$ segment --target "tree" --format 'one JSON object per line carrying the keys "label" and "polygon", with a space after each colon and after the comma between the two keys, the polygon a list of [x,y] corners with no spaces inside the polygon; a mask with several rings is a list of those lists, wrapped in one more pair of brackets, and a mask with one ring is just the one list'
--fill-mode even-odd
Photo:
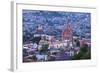
{"label": "tree", "polygon": [[48,50],[49,44],[43,44],[42,46],[42,50],[41,48],[40,53],[46,53]]}
{"label": "tree", "polygon": [[91,51],[89,47],[87,46],[89,45],[84,44],[84,46],[80,48],[80,52],[79,53],[74,55],[72,58],[72,60],[76,60],[85,59],[90,59],[91,57]]}

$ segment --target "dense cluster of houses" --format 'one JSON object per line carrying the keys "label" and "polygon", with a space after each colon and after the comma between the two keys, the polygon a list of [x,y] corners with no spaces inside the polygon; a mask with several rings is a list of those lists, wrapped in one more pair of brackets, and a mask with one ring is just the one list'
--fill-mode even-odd
{"label": "dense cluster of houses", "polygon": [[35,43],[34,41],[34,43],[30,41],[29,43],[25,44],[23,44],[23,62],[43,61],[51,61],[66,60],[71,60],[71,59],[74,55],[79,53],[80,49],[80,47],[81,47],[85,44],[87,44],[89,48],[91,45],[91,40],[86,38],[81,38],[81,39],[77,36],[73,36],[73,33],[72,28],[70,24],[69,24],[67,25],[66,25],[61,34],[61,36],[58,40],[55,36],[51,35],[48,35],[43,33],[43,29],[42,26],[37,27],[37,32],[39,33],[34,34],[34,37],[39,37],[41,38],[39,42],[40,43]]}

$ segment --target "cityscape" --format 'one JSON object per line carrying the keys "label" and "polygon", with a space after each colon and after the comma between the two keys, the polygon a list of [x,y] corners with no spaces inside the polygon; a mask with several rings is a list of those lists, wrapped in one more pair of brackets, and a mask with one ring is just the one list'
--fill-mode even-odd
{"label": "cityscape", "polygon": [[22,58],[24,63],[35,62],[42,62],[59,61],[64,61],[71,60],[69,61],[76,60],[86,60],[91,59],[91,15],[90,13],[82,12],[75,12],[59,11],[55,11],[37,10],[29,10],[26,9],[22,10],[22,16],[23,28],[22,33],[23,31],[22,39],[23,37],[22,52]]}

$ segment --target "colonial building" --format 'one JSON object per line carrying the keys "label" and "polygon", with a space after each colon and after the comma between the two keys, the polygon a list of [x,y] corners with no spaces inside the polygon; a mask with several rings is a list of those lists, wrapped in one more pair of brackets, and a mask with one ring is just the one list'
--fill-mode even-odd
{"label": "colonial building", "polygon": [[65,25],[64,29],[62,31],[62,40],[68,40],[72,41],[72,37],[73,37],[72,33],[73,35],[72,30],[71,24],[66,24],[68,25]]}

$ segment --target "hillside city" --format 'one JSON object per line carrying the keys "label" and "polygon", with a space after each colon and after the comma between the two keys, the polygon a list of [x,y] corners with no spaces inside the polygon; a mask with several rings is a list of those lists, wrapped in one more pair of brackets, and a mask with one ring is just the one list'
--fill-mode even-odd
{"label": "hillside city", "polygon": [[55,11],[51,11],[33,10],[23,10],[22,13],[23,17],[22,21],[23,21],[23,40],[23,62],[27,63],[28,62],[40,62],[53,61],[57,61],[74,60],[82,60],[91,59],[91,14],[89,13],[77,12],[73,12]]}

